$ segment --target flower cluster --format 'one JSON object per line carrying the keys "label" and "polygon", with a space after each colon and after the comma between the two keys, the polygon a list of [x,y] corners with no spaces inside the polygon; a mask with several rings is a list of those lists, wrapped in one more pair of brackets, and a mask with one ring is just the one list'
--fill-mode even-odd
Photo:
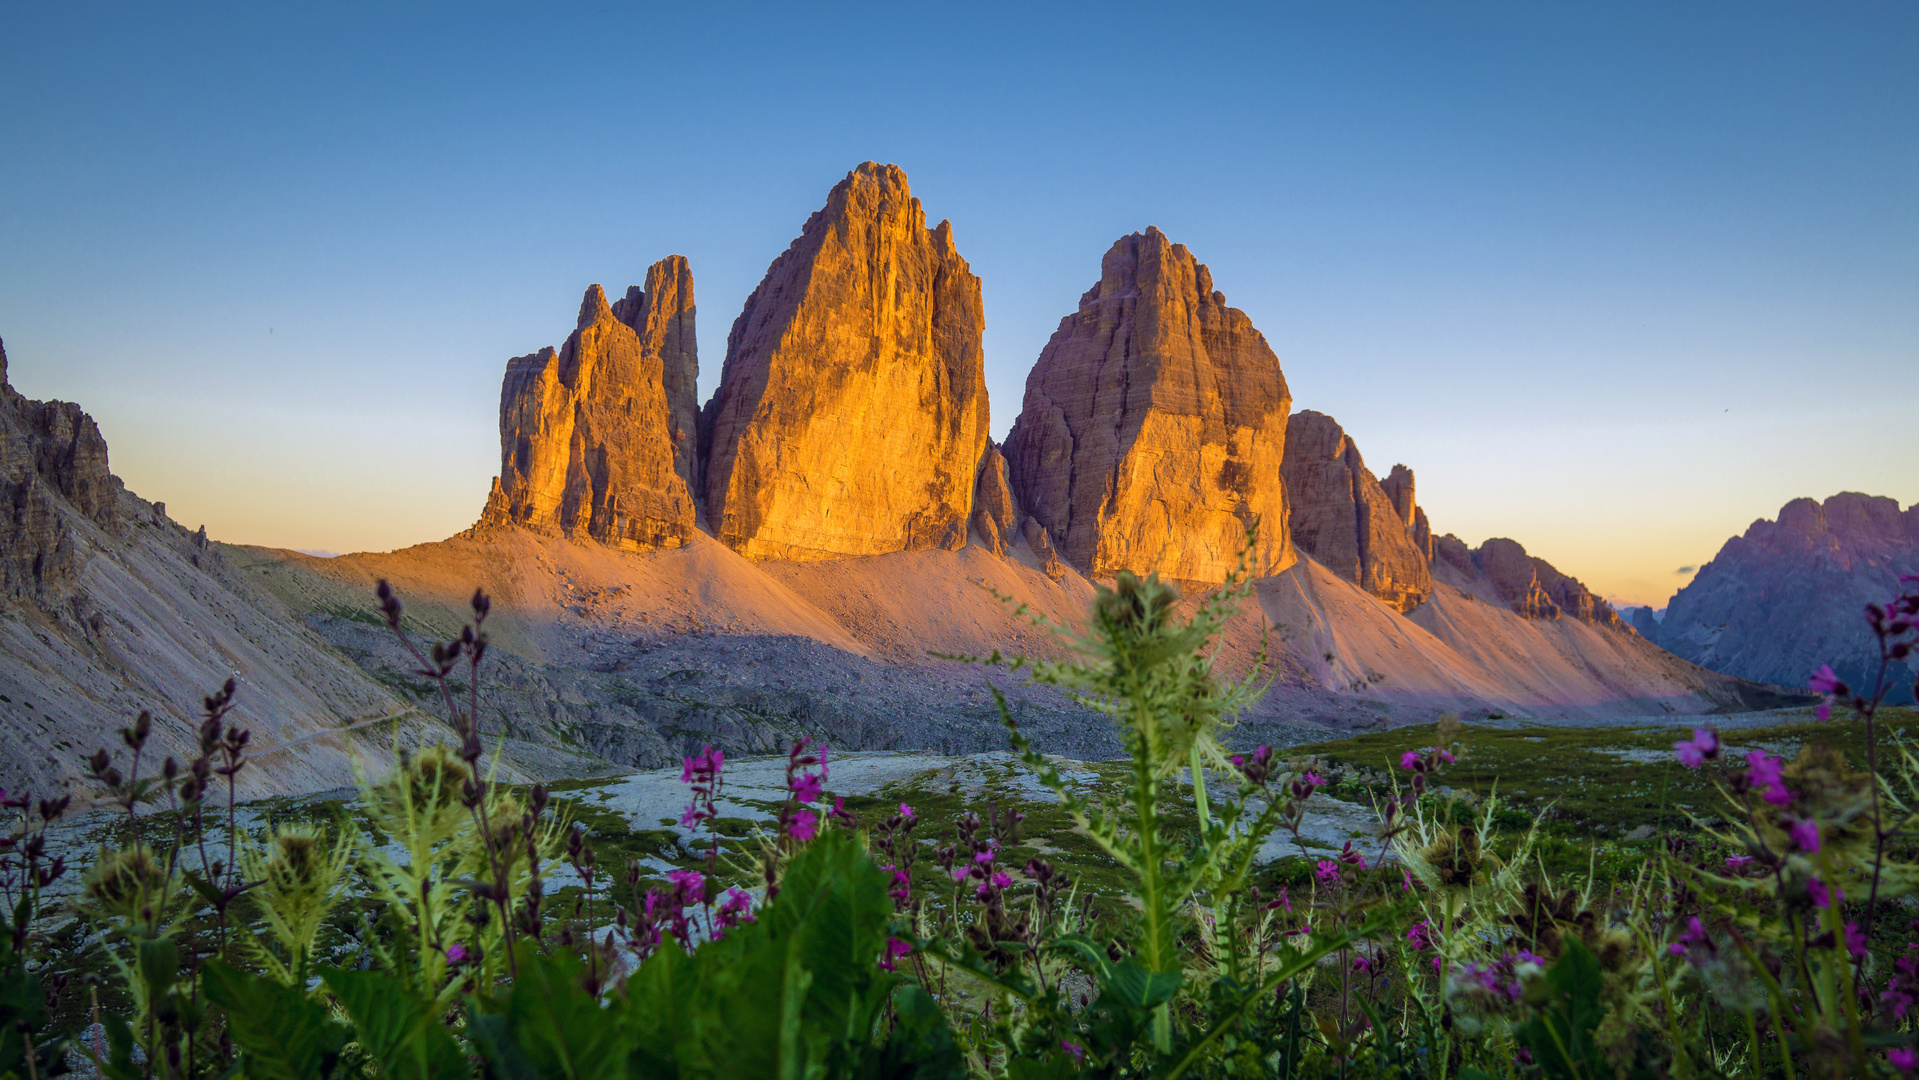
{"label": "flower cluster", "polygon": [[[779,817],[779,830],[781,835],[796,844],[806,844],[816,837],[822,824],[821,816],[809,808],[809,804],[820,802],[824,794],[824,785],[829,775],[828,758],[830,747],[803,737],[791,749],[786,769],[786,785],[790,799],[782,806]],[[843,802],[835,807],[836,812],[844,816]]]}
{"label": "flower cluster", "polygon": [[1716,731],[1711,726],[1694,729],[1692,738],[1674,743],[1673,749],[1680,763],[1688,768],[1697,769],[1706,761],[1717,758],[1721,748],[1720,740]]}
{"label": "flower cluster", "polygon": [[1403,753],[1400,760],[1400,768],[1412,774],[1411,782],[1415,795],[1425,792],[1429,777],[1437,774],[1442,766],[1455,763],[1456,757],[1443,747],[1436,746],[1420,751],[1409,750]]}
{"label": "flower cluster", "polygon": [[696,828],[718,816],[714,804],[720,790],[724,756],[723,752],[707,745],[698,756],[685,758],[681,781],[690,786],[694,798],[680,817],[681,827]]}

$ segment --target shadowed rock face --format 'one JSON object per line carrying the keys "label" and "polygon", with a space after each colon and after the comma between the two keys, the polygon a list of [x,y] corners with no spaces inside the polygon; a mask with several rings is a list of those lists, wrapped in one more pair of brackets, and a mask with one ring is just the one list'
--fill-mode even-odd
{"label": "shadowed rock face", "polygon": [[0,591],[6,599],[35,599],[46,605],[62,599],[73,582],[77,564],[71,535],[61,520],[60,499],[111,535],[122,532],[118,484],[109,472],[107,447],[94,420],[75,403],[29,401],[9,385],[4,344],[0,342]]}
{"label": "shadowed rock face", "polygon": [[1579,581],[1558,571],[1548,561],[1530,556],[1518,542],[1503,538],[1489,539],[1476,550],[1449,534],[1434,539],[1434,576],[1451,584],[1505,604],[1518,614],[1531,619],[1551,619],[1566,615],[1594,625],[1618,628],[1624,625],[1617,613]]}
{"label": "shadowed rock face", "polygon": [[973,530],[993,554],[1003,556],[1006,550],[1019,536],[1020,515],[1010,490],[1006,460],[998,447],[989,445],[981,462],[974,499]]}
{"label": "shadowed rock face", "polygon": [[980,284],[954,246],[950,222],[931,230],[902,170],[868,162],[842,180],[785,253],[775,260],[732,328],[719,389],[702,414],[708,521],[717,538],[750,558],[809,560],[965,545],[978,467],[988,442],[988,405],[984,380]]}
{"label": "shadowed rock face", "polygon": [[502,389],[500,422],[502,469],[482,518],[482,525],[514,524],[554,535],[586,535],[603,543],[635,550],[684,546],[695,526],[697,465],[696,353],[693,284],[686,259],[675,255],[650,267],[645,290],[630,286],[625,297],[610,306],[599,284],[587,289],[575,330],[558,352],[550,348],[509,361]]}
{"label": "shadowed rock face", "polygon": [[1424,524],[1423,514],[1415,513],[1413,475],[1404,465],[1396,466],[1386,487],[1367,468],[1357,447],[1333,418],[1310,410],[1293,415],[1288,429],[1283,464],[1293,542],[1322,565],[1402,611],[1410,611],[1431,594],[1429,556],[1415,541],[1415,523]]}
{"label": "shadowed rock face", "polygon": [[[1783,506],[1776,521],[1761,519],[1727,543],[1671,600],[1652,640],[1680,656],[1724,673],[1790,686],[1803,685],[1813,669],[1828,662],[1854,689],[1868,689],[1877,670],[1878,646],[1862,614],[1867,603],[1884,603],[1897,593],[1900,574],[1919,574],[1919,504],[1902,511],[1894,499],[1847,492],[1824,500],[1798,499]],[[1909,663],[1902,672],[1895,664],[1892,700],[1910,701],[1916,669]]]}
{"label": "shadowed rock face", "polygon": [[1126,569],[1200,582],[1224,581],[1245,544],[1246,528],[1256,519],[1262,523],[1254,573],[1263,577],[1295,562],[1286,524],[1286,504],[1279,470],[1291,399],[1278,359],[1244,313],[1226,306],[1206,267],[1154,227],[1119,239],[1104,256],[1101,280],[1081,297],[1077,311],[1063,319],[1028,377],[1022,411],[1005,445],[1014,493],[1067,561],[1095,577]]}

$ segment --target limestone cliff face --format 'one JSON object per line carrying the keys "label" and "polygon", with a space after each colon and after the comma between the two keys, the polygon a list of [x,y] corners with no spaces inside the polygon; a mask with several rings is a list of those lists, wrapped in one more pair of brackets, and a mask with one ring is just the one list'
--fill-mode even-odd
{"label": "limestone cliff face", "polygon": [[964,546],[978,469],[988,438],[980,284],[956,249],[949,221],[930,230],[902,169],[868,162],[840,181],[786,252],[776,259],[731,329],[720,386],[702,414],[708,520],[717,538],[750,558],[807,560]]}
{"label": "limestone cliff face", "polygon": [[[1867,687],[1877,674],[1878,644],[1862,614],[1867,603],[1883,604],[1900,591],[1900,575],[1919,574],[1919,503],[1902,510],[1895,499],[1847,491],[1824,500],[1796,499],[1782,507],[1776,520],[1758,519],[1741,535],[1732,537],[1669,602],[1664,619],[1646,636],[1680,656],[1729,675],[1798,687],[1819,664],[1829,664],[1853,687]],[[1919,655],[1892,670],[1892,701],[1913,701],[1913,680],[1919,676]]]}
{"label": "limestone cliff face", "polygon": [[1293,415],[1287,433],[1283,465],[1293,542],[1318,562],[1404,612],[1418,606],[1431,592],[1430,556],[1416,540],[1416,526],[1425,519],[1415,508],[1413,475],[1404,465],[1396,467],[1384,486],[1367,468],[1355,444],[1332,417],[1309,410]]}
{"label": "limestone cliff face", "polygon": [[1199,582],[1222,582],[1235,563],[1253,520],[1262,522],[1254,574],[1274,574],[1294,563],[1280,469],[1291,399],[1279,362],[1251,321],[1214,290],[1209,269],[1155,228],[1118,239],[1103,259],[1101,280],[1081,297],[1077,311],[1063,319],[1027,379],[1023,409],[1005,445],[1014,493],[1068,562],[1096,578],[1125,569]]}
{"label": "limestone cliff face", "polygon": [[1566,616],[1603,627],[1622,628],[1626,625],[1611,606],[1575,579],[1558,571],[1549,561],[1530,556],[1518,542],[1504,538],[1490,539],[1474,550],[1456,537],[1449,534],[1434,539],[1434,576],[1454,585],[1497,600],[1528,619],[1551,619]]}
{"label": "limestone cliff face", "polygon": [[514,524],[555,535],[585,535],[610,545],[636,550],[685,545],[695,527],[698,454],[696,394],[697,362],[692,279],[686,259],[674,255],[650,268],[645,289],[630,287],[622,300],[610,306],[599,284],[587,289],[574,332],[558,352],[550,348],[509,361],[502,389],[500,423],[503,462],[481,524]]}
{"label": "limestone cliff face", "polygon": [[107,447],[94,420],[77,405],[60,401],[37,402],[28,400],[9,385],[4,344],[0,342],[0,600],[31,599],[50,605],[64,598],[78,569],[72,533],[61,519],[73,511],[114,536],[124,531],[119,505],[119,485],[109,470]]}

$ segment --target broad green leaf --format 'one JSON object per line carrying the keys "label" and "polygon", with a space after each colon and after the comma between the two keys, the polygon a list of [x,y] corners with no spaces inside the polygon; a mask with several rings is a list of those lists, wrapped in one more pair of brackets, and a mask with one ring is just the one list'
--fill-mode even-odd
{"label": "broad green leaf", "polygon": [[210,1001],[228,1011],[227,1033],[244,1053],[244,1073],[251,1080],[325,1080],[332,1072],[350,1032],[330,1020],[326,1009],[301,992],[268,979],[252,975],[215,959],[208,959],[202,969],[202,985]]}
{"label": "broad green leaf", "polygon": [[624,1028],[605,1007],[580,987],[581,962],[569,954],[540,955],[529,945],[523,945],[517,961],[518,974],[507,1000],[507,1022],[512,1041],[539,1076],[548,1080],[619,1080],[624,1077],[627,1052]]}
{"label": "broad green leaf", "polygon": [[353,1021],[355,1038],[365,1052],[378,1063],[382,1076],[389,1080],[430,1080],[441,1077],[455,1077],[468,1072],[466,1059],[451,1034],[433,1011],[432,1003],[411,994],[397,978],[381,972],[322,969],[320,976]]}
{"label": "broad green leaf", "polygon": [[179,967],[179,955],[177,946],[169,937],[141,939],[138,950],[139,969],[150,994],[150,1000],[157,1001],[164,997],[177,978]]}

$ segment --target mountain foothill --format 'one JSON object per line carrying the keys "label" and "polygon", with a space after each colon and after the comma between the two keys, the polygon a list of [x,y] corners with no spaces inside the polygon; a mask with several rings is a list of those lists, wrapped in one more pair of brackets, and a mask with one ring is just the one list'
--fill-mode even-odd
{"label": "mountain foothill", "polygon": [[1721,673],[1706,654],[1661,649],[1574,578],[1503,537],[1475,545],[1435,531],[1405,464],[1377,475],[1336,419],[1295,405],[1276,352],[1189,250],[1153,227],[1117,239],[1038,357],[1006,441],[991,441],[980,286],[947,221],[931,227],[901,168],[866,162],[837,183],[733,320],[715,394],[698,403],[693,266],[679,254],[660,259],[615,301],[593,284],[564,343],[507,360],[499,406],[500,470],[473,527],[443,541],[331,558],[209,540],[128,491],[110,472],[100,431],[77,406],[0,393],[0,483],[13,507],[0,532],[0,730],[36,750],[0,761],[0,786],[59,787],[139,709],[153,711],[158,752],[190,756],[199,697],[232,675],[240,686],[235,720],[254,729],[256,764],[242,775],[249,795],[327,789],[391,762],[394,749],[445,739],[433,692],[373,609],[374,583],[390,580],[406,603],[406,627],[424,636],[457,634],[476,586],[494,597],[479,711],[509,777],[561,777],[668,764],[708,743],[735,753],[775,753],[803,733],[846,749],[971,752],[1005,747],[993,685],[1041,749],[1083,759],[1120,752],[1104,717],[968,656],[1060,653],[1060,639],[1018,607],[1076,628],[1099,584],[1125,570],[1174,580],[1191,603],[1247,563],[1254,590],[1216,646],[1222,672],[1260,672],[1271,688],[1233,737],[1285,744],[1456,713],[1481,722],[1692,715],[1786,703],[1773,669]]}

